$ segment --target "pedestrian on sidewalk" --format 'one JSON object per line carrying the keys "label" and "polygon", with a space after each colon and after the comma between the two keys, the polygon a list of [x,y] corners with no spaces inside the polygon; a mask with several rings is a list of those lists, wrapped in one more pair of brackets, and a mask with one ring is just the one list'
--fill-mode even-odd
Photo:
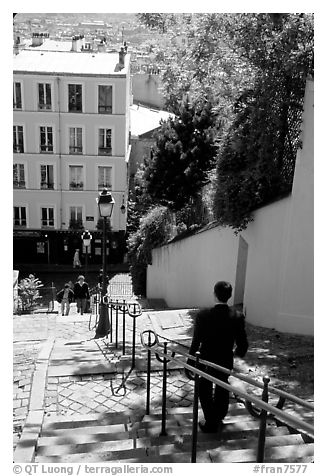
{"label": "pedestrian on sidewalk", "polygon": [[[217,303],[213,308],[201,310],[196,317],[193,338],[189,353],[194,356],[196,352],[200,350],[200,359],[209,361],[231,370],[233,366],[233,360],[234,356],[244,357],[248,348],[248,343],[245,328],[245,317],[243,313],[231,307],[227,303],[232,294],[232,287],[230,283],[223,281],[218,281],[214,287],[214,293]],[[200,376],[199,381],[199,397],[205,420],[199,423],[200,429],[206,433],[213,433],[221,429],[222,421],[228,412],[229,400],[229,392],[221,387]],[[229,375],[207,366],[201,366],[201,370],[224,382],[228,383]],[[194,362],[190,358],[187,363],[194,366]],[[190,378],[190,373],[186,368],[186,375]]]}
{"label": "pedestrian on sidewalk", "polygon": [[70,287],[70,286],[67,282],[64,286],[64,288],[60,290],[57,294],[57,300],[61,305],[61,310],[62,316],[66,315],[67,316],[69,315],[70,307],[71,302],[74,300],[74,293]]}
{"label": "pedestrian on sidewalk", "polygon": [[73,268],[80,268],[81,266],[81,264],[79,256],[79,249],[76,249],[74,254],[73,261]]}
{"label": "pedestrian on sidewalk", "polygon": [[83,275],[80,275],[74,286],[74,293],[77,305],[77,313],[78,311],[82,316],[86,309],[87,301],[90,297],[89,291],[89,287]]}

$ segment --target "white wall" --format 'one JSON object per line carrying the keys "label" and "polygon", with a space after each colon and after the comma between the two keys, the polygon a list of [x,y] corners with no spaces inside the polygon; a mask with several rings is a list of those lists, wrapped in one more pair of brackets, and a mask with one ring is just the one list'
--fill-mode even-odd
{"label": "white wall", "polygon": [[314,326],[314,198],[314,91],[313,82],[308,82],[306,92],[304,108],[302,135],[303,149],[298,151],[292,193],[292,199],[288,222],[289,226],[285,233],[285,251],[282,261],[280,299],[279,311],[277,316],[278,326],[281,330],[294,326],[298,332],[313,334]]}
{"label": "white wall", "polygon": [[[314,325],[314,277],[313,180],[313,82],[307,82],[303,120],[303,149],[298,151],[292,193],[288,197],[261,208],[255,212],[254,219],[240,235],[246,242],[248,246],[247,264],[245,278],[244,303],[247,319],[250,323],[286,332],[313,335]],[[147,297],[152,298],[164,298],[170,307],[199,307],[213,305],[212,289],[215,282],[219,280],[227,280],[235,287],[237,279],[239,240],[231,229],[215,227],[153,251],[153,264],[148,266],[147,285]],[[234,295],[230,302],[234,303]]]}
{"label": "white wall", "polygon": [[215,228],[157,249],[153,251],[153,264],[148,266],[147,281],[147,296],[153,298],[164,298],[170,307],[204,307],[214,303],[213,292],[213,286],[217,280],[225,280],[235,283],[236,262],[238,245],[238,238],[227,229]]}

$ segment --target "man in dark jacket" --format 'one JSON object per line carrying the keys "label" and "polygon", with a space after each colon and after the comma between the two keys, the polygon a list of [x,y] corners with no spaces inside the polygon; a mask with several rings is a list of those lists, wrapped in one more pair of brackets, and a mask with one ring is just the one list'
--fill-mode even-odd
{"label": "man in dark jacket", "polygon": [[[199,350],[201,359],[212,362],[228,369],[233,369],[233,356],[245,357],[248,347],[248,343],[245,329],[244,314],[229,307],[227,303],[232,294],[232,286],[228,283],[224,281],[218,281],[214,287],[214,293],[217,300],[217,304],[213,308],[200,311],[196,318],[193,338],[189,353],[193,356]],[[207,379],[200,377],[199,382],[199,397],[206,422],[198,424],[202,431],[208,433],[217,431],[228,411],[229,401],[229,392],[218,385],[215,385]],[[207,367],[202,370],[218,379],[224,382],[228,383],[228,374]],[[194,366],[194,361],[189,360],[188,363]],[[234,352],[234,344],[236,344],[236,348]]]}
{"label": "man in dark jacket", "polygon": [[82,316],[86,309],[87,301],[90,297],[88,284],[84,281],[84,276],[80,275],[77,281],[74,286],[74,293],[77,305],[77,312],[80,312]]}

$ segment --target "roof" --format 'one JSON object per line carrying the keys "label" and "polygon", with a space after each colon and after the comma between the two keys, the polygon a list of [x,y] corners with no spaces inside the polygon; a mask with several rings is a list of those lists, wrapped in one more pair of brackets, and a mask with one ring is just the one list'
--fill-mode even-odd
{"label": "roof", "polygon": [[160,120],[166,120],[170,117],[174,118],[174,114],[170,113],[166,111],[154,109],[147,107],[135,104],[133,104],[130,108],[131,135],[137,137],[156,129],[160,126]]}
{"label": "roof", "polygon": [[[13,69],[15,73],[38,73],[53,74],[84,75],[125,75],[127,71],[126,67],[115,73],[115,69],[119,59],[118,53],[104,53],[98,52],[92,53],[48,51],[35,51],[23,50],[13,57]],[[125,65],[128,66],[129,64],[130,55],[125,55]]]}

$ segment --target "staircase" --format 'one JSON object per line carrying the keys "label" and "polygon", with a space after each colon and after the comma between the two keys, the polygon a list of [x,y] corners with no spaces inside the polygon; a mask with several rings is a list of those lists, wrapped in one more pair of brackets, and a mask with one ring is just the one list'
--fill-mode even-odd
{"label": "staircase", "polygon": [[[45,416],[36,449],[35,463],[105,462],[114,461],[119,463],[189,463],[191,459],[192,431],[192,408],[169,408],[167,412],[166,428],[167,436],[160,436],[161,428],[161,413],[152,413],[151,415],[118,413],[99,413],[91,415],[59,416]],[[212,434],[203,434],[199,429],[197,448],[197,463],[212,463],[255,462],[259,421],[250,416],[242,404],[231,401],[229,415],[225,418],[222,433]],[[286,426],[277,426],[275,422],[268,420],[266,436],[265,462],[313,463],[313,443],[300,434],[291,434]]]}

